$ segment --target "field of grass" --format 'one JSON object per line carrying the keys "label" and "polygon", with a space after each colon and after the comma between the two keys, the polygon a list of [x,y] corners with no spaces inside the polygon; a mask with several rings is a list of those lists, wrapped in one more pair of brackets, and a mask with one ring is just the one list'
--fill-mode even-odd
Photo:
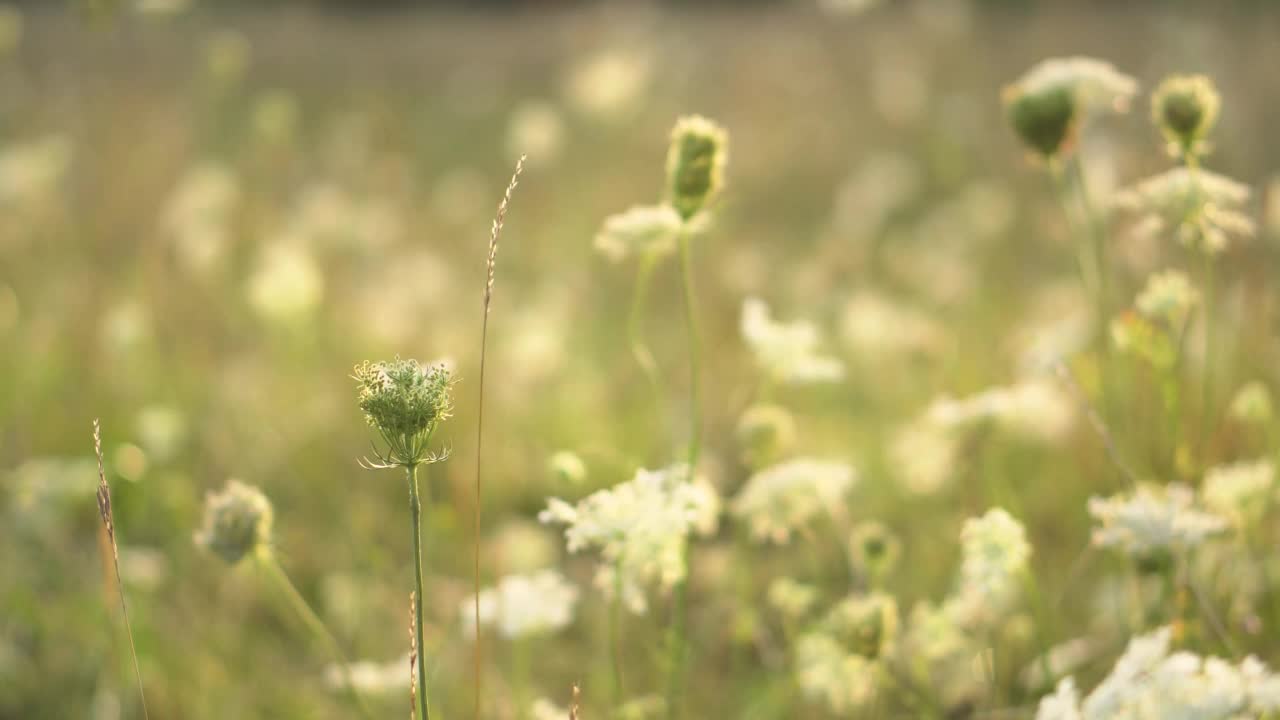
{"label": "field of grass", "polygon": [[[769,8],[677,10],[621,3],[548,12],[328,14],[290,7],[91,16],[41,5],[0,11],[0,719],[402,718],[425,695],[431,719],[473,717],[479,667],[481,718],[636,718],[1280,718],[1280,600],[1276,385],[1279,381],[1280,95],[1276,10],[1106,3],[1006,12],[949,0],[894,3],[862,11],[797,0]],[[477,507],[477,434],[486,279],[492,278]],[[527,154],[491,267],[492,220],[520,155]],[[422,579],[416,578],[407,466],[419,484]],[[102,522],[93,420],[99,418],[113,533]],[[421,599],[420,684],[410,666],[412,591]],[[1205,75],[1173,83],[1153,124],[1152,94],[1167,76]],[[477,552],[482,595],[477,653],[473,580]]]}

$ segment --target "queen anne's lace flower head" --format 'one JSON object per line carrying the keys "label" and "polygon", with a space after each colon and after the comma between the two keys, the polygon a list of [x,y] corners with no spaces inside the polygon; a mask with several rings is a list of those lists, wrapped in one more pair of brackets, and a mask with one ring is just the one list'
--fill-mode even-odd
{"label": "queen anne's lace flower head", "polygon": [[1250,188],[1229,178],[1201,169],[1178,167],[1142,181],[1116,194],[1112,201],[1115,208],[1133,213],[1140,218],[1134,232],[1150,237],[1172,232],[1183,244],[1211,254],[1222,252],[1228,247],[1231,238],[1250,238],[1256,233],[1255,223],[1241,211],[1250,198]]}
{"label": "queen anne's lace flower head", "polygon": [[1117,71],[1110,63],[1086,57],[1045,59],[1033,67],[1003,93],[1007,113],[1011,124],[1022,140],[1033,150],[1045,157],[1056,157],[1069,148],[1083,119],[1100,111],[1125,112],[1138,86],[1132,78]]}
{"label": "queen anne's lace flower head", "polygon": [[848,652],[834,637],[821,633],[809,633],[800,638],[796,646],[796,670],[798,683],[804,694],[811,699],[820,701],[834,713],[838,715],[848,714],[866,705],[875,695],[875,661],[861,655]]}
{"label": "queen anne's lace flower head", "polygon": [[1274,464],[1268,458],[1215,467],[1209,470],[1203,482],[1203,496],[1205,507],[1239,526],[1247,525],[1259,519],[1276,495]]}
{"label": "queen anne's lace flower head", "polygon": [[1206,152],[1208,148],[1206,137],[1216,123],[1221,103],[1217,90],[1211,79],[1203,75],[1174,75],[1165,79],[1152,95],[1152,120],[1168,141],[1171,154],[1178,157],[1193,158]]}
{"label": "queen anne's lace flower head", "polygon": [[[555,570],[544,570],[528,575],[510,575],[503,578],[496,587],[485,589],[479,595],[480,621],[482,625],[494,625],[505,638],[517,638],[556,631],[570,625],[580,591]],[[460,618],[466,634],[474,631],[474,596],[467,598],[460,606]]]}
{"label": "queen anne's lace flower head", "polygon": [[229,564],[235,564],[243,558],[270,549],[273,521],[273,509],[271,503],[259,489],[236,480],[230,480],[221,492],[207,494],[202,527],[195,534],[196,544],[214,553]]}
{"label": "queen anne's lace flower head", "polygon": [[678,237],[683,221],[674,208],[669,205],[664,204],[652,206],[638,206],[608,217],[594,240],[595,248],[615,263],[634,255],[648,259],[668,255],[676,250]]}
{"label": "queen anne's lace flower head", "polygon": [[818,330],[813,324],[803,321],[782,323],[772,319],[768,306],[759,298],[749,298],[744,301],[741,318],[741,333],[754,354],[758,365],[773,381],[784,383],[830,382],[842,379],[844,375],[844,365],[837,359],[819,352],[820,338]]}
{"label": "queen anne's lace flower head", "polygon": [[1193,548],[1208,538],[1225,530],[1228,524],[1220,517],[1197,508],[1193,491],[1185,485],[1171,484],[1165,487],[1142,485],[1132,493],[1108,498],[1093,497],[1089,501],[1088,510],[1098,523],[1093,532],[1093,543],[1101,547],[1117,547],[1136,558],[1145,559],[1165,553]]}
{"label": "queen anne's lace flower head", "polygon": [[788,542],[791,534],[822,513],[831,512],[843,506],[845,496],[857,480],[855,470],[848,464],[801,458],[776,465],[754,474],[731,503],[731,513],[748,520],[753,536],[759,539],[782,543]]}
{"label": "queen anne's lace flower head", "polygon": [[1176,331],[1180,330],[1187,318],[1200,300],[1199,292],[1192,286],[1185,273],[1177,270],[1168,270],[1151,275],[1144,289],[1136,299],[1135,305],[1139,312],[1150,319],[1161,321],[1169,328]]}
{"label": "queen anne's lace flower head", "polygon": [[667,591],[683,580],[687,572],[684,548],[691,535],[709,535],[716,530],[720,501],[713,488],[700,478],[690,483],[686,466],[678,465],[658,471],[639,470],[632,480],[591,494],[574,505],[553,497],[538,517],[542,522],[564,524],[568,550],[574,552],[588,550],[597,551],[601,560],[594,581],[605,594],[621,589],[623,601],[633,613],[643,613],[648,609],[644,589],[652,585]]}
{"label": "queen anne's lace flower head", "polygon": [[965,627],[983,624],[1004,614],[1017,598],[1021,582],[1020,574],[1025,573],[1032,551],[1023,526],[1003,509],[995,508],[980,517],[967,519],[961,534],[962,560],[957,590],[948,603],[948,608],[955,613],[956,619]]}

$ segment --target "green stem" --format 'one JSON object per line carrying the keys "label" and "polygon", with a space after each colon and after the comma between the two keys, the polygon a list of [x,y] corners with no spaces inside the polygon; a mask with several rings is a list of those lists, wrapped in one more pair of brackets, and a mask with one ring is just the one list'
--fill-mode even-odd
{"label": "green stem", "polygon": [[[700,448],[700,369],[694,287],[693,282],[691,242],[686,232],[681,232],[677,240],[679,244],[690,374],[690,434],[687,461],[689,480],[693,479],[696,470]],[[674,588],[673,615],[668,641],[669,650],[666,701],[667,718],[674,719],[681,716],[680,706],[686,648],[687,598],[687,575]],[[689,567],[691,543],[686,540],[684,551],[685,568]]]}
{"label": "green stem", "polygon": [[414,606],[416,642],[418,653],[417,672],[419,689],[418,693],[421,716],[424,720],[429,720],[428,695],[425,667],[424,624],[423,602],[425,598],[422,565],[421,532],[421,510],[416,465],[410,465],[406,467],[409,490],[410,506],[413,537],[413,549],[416,590]]}
{"label": "green stem", "polygon": [[624,688],[622,670],[621,614],[622,592],[622,582],[620,568],[615,564],[614,573],[613,596],[609,611],[609,632],[612,678],[612,688],[613,704],[615,709],[622,706],[624,694]]}
{"label": "green stem", "polygon": [[273,555],[262,554],[260,564],[267,569],[272,578],[281,589],[290,602],[294,610],[312,632],[327,648],[342,669],[344,683],[354,703],[366,720],[371,720],[372,714],[357,690],[351,672],[350,662],[338,643],[321,618],[317,615],[298,590]]}
{"label": "green stem", "polygon": [[1208,449],[1210,430],[1210,421],[1212,413],[1212,389],[1214,358],[1214,343],[1215,283],[1215,267],[1214,256],[1207,251],[1204,255],[1203,272],[1204,300],[1204,330],[1203,377],[1201,403],[1200,440],[1199,447],[1200,453],[1199,466],[1208,467]]}
{"label": "green stem", "polygon": [[643,327],[643,314],[647,301],[649,285],[655,265],[654,258],[646,255],[640,259],[628,319],[628,335],[632,353],[636,362],[644,372],[656,401],[660,396],[660,378],[657,363],[644,338]]}

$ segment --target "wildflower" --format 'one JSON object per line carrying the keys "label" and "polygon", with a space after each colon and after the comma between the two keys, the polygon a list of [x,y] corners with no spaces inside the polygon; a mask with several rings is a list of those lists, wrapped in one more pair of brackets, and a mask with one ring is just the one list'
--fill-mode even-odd
{"label": "wildflower", "polygon": [[1203,75],[1173,75],[1162,81],[1152,96],[1152,114],[1153,122],[1165,137],[1169,144],[1170,153],[1176,157],[1194,158],[1205,153],[1208,149],[1205,139],[1216,123],[1220,108],[1220,97],[1211,79]]}
{"label": "wildflower", "polygon": [[1131,494],[1106,498],[1094,497],[1089,500],[1088,512],[1100,524],[1093,531],[1093,544],[1102,547],[1116,547],[1141,560],[1154,559],[1161,555],[1196,547],[1206,539],[1226,530],[1226,523],[1221,517],[1196,508],[1194,492],[1184,485],[1174,483],[1164,487],[1141,485]]}
{"label": "wildflower", "polygon": [[744,301],[741,318],[741,333],[754,354],[759,367],[774,381],[786,383],[830,382],[840,380],[844,375],[843,365],[838,359],[817,352],[820,339],[816,326],[804,321],[784,323],[773,320],[768,307],[761,299],[749,298]]}
{"label": "wildflower", "polygon": [[204,271],[210,269],[222,259],[230,240],[230,223],[240,198],[238,180],[227,168],[214,164],[204,164],[192,168],[185,173],[168,199],[161,223],[163,232],[172,238],[179,259],[189,270]]}
{"label": "wildflower", "polygon": [[1021,380],[1012,386],[994,388],[960,399],[943,396],[934,401],[926,411],[926,420],[941,428],[961,429],[989,422],[994,423],[1005,429],[1046,440],[1057,438],[1064,434],[1074,421],[1074,407],[1070,399],[1057,385],[1045,380]]}
{"label": "wildflower", "polygon": [[1269,459],[1255,460],[1210,468],[1203,481],[1203,498],[1206,508],[1219,516],[1230,519],[1236,526],[1243,526],[1257,521],[1268,509],[1275,495],[1275,467]]}
{"label": "wildflower", "polygon": [[888,458],[903,487],[916,495],[931,495],[937,493],[949,482],[956,467],[960,447],[956,433],[925,420],[914,422],[899,429],[891,438],[888,448]]}
{"label": "wildflower", "polygon": [[756,538],[782,544],[788,542],[792,533],[803,527],[814,518],[825,512],[839,513],[843,507],[844,497],[856,482],[857,476],[853,468],[846,464],[801,458],[770,467],[754,474],[732,502],[731,509],[734,515],[746,518]]}
{"label": "wildflower", "polygon": [[531,162],[541,164],[551,163],[557,159],[564,143],[565,128],[563,119],[555,104],[543,101],[529,101],[517,107],[510,117],[507,132],[507,150],[513,160],[525,154]]}
{"label": "wildflower", "polygon": [[[556,570],[544,570],[528,575],[509,575],[503,578],[496,587],[485,589],[479,595],[480,624],[496,626],[502,636],[513,639],[556,631],[568,626],[572,622],[574,608],[580,592]],[[476,599],[473,595],[460,604],[460,618],[466,635],[474,631],[474,610]]]}
{"label": "wildflower", "polygon": [[1242,422],[1264,424],[1270,421],[1272,414],[1272,403],[1270,394],[1266,385],[1259,381],[1251,381],[1240,388],[1232,399],[1229,410],[1231,416]]}
{"label": "wildflower", "polygon": [[584,483],[587,477],[587,467],[581,457],[570,451],[562,450],[554,453],[547,459],[547,470],[549,475],[562,485],[580,485]]}
{"label": "wildflower", "polygon": [[580,111],[604,118],[615,116],[634,105],[643,94],[651,79],[653,62],[646,53],[632,50],[614,49],[583,60],[571,69],[565,85],[565,91],[568,101]]}
{"label": "wildflower", "polygon": [[895,566],[901,553],[901,541],[882,523],[872,521],[860,524],[852,531],[849,541],[850,554],[854,568],[875,578],[881,577]]}
{"label": "wildflower", "polygon": [[1189,652],[1171,652],[1172,629],[1166,626],[1148,634],[1133,638],[1106,678],[1081,702],[1072,677],[1064,678],[1053,695],[1042,700],[1036,720],[1118,720],[1122,718],[1194,718],[1198,720],[1232,720],[1243,717],[1261,717],[1280,708],[1280,679],[1255,657],[1249,655],[1237,665],[1216,657],[1205,657]]}
{"label": "wildflower", "polygon": [[422,366],[415,360],[396,359],[390,362],[362,363],[355,367],[353,376],[358,386],[358,401],[367,423],[378,431],[389,451],[380,458],[382,466],[397,466],[410,467],[439,460],[438,456],[428,453],[427,445],[438,424],[451,416],[452,406],[450,394],[452,375],[443,365]]}
{"label": "wildflower", "polygon": [[594,241],[595,248],[612,261],[617,262],[632,256],[655,258],[668,255],[676,250],[676,245],[683,221],[674,208],[666,204],[653,206],[636,206],[622,213],[609,216]]}
{"label": "wildflower", "polygon": [[700,115],[681,117],[673,128],[666,164],[668,201],[686,222],[706,207],[722,189],[724,181],[724,171],[727,161],[727,133],[719,126]]}
{"label": "wildflower", "polygon": [[633,613],[641,614],[648,610],[643,588],[655,585],[667,592],[686,577],[685,547],[691,535],[710,535],[716,529],[720,501],[712,487],[701,479],[689,480],[687,466],[678,465],[660,470],[638,470],[633,480],[593,493],[574,505],[553,497],[539,515],[540,522],[563,524],[569,552],[592,550],[599,552],[600,562],[594,581],[606,595],[621,589],[622,600]]}
{"label": "wildflower", "polygon": [[1199,302],[1200,296],[1198,292],[1191,284],[1185,273],[1177,270],[1168,270],[1150,275],[1144,289],[1135,301],[1136,308],[1146,317],[1164,322],[1167,327],[1176,331],[1181,329],[1190,313]]}
{"label": "wildflower", "polygon": [[981,624],[995,614],[1003,613],[1016,597],[1020,583],[1020,575],[1026,571],[1032,550],[1022,525],[1004,510],[996,507],[980,517],[967,520],[961,533],[962,557],[958,589],[949,604],[963,625]]}
{"label": "wildflower", "polygon": [[802,583],[787,577],[780,577],[771,582],[767,594],[768,604],[789,620],[797,620],[806,615],[815,604],[818,598],[818,589],[814,586]]}
{"label": "wildflower", "polygon": [[739,419],[736,427],[735,436],[739,446],[742,460],[748,467],[757,468],[774,461],[789,450],[793,446],[796,436],[795,421],[787,410],[777,405],[759,404],[748,408]]}
{"label": "wildflower", "polygon": [[361,660],[346,665],[332,664],[326,666],[324,670],[325,685],[335,689],[345,688],[349,684],[362,694],[400,693],[409,686],[411,679],[404,669],[410,664],[407,655],[385,662]]}
{"label": "wildflower", "polygon": [[837,639],[849,652],[873,659],[882,657],[896,641],[899,623],[898,605],[893,597],[878,591],[863,595],[852,595],[837,603],[818,623],[823,632]]}
{"label": "wildflower", "polygon": [[282,322],[296,319],[305,315],[316,307],[322,299],[324,290],[324,278],[322,272],[310,251],[289,239],[272,243],[264,248],[257,268],[250,278],[247,290],[249,302],[253,308],[266,318]]}
{"label": "wildflower", "polygon": [[904,355],[927,354],[936,350],[942,345],[944,338],[942,328],[928,315],[912,307],[897,303],[875,292],[865,291],[857,294],[846,305],[842,321],[842,337],[847,347],[870,360],[885,359],[891,361]]}
{"label": "wildflower", "polygon": [[529,713],[532,720],[564,720],[571,717],[569,711],[557,705],[553,702],[545,698],[539,698],[532,703]]}
{"label": "wildflower", "polygon": [[875,662],[863,656],[847,652],[836,639],[821,633],[809,633],[800,638],[796,647],[796,671],[798,683],[806,696],[823,702],[834,713],[838,715],[850,713],[864,706],[875,697]]}
{"label": "wildflower", "polygon": [[1173,366],[1177,358],[1177,349],[1174,338],[1170,333],[1168,328],[1159,327],[1146,317],[1134,312],[1126,312],[1113,318],[1110,327],[1110,334],[1114,345],[1119,352],[1131,353],[1145,360],[1156,368],[1167,369]]}
{"label": "wildflower", "polygon": [[1110,63],[1085,57],[1045,60],[1033,67],[1003,93],[1007,113],[1014,130],[1031,149],[1047,159],[1057,157],[1069,149],[1082,119],[1103,110],[1124,112],[1137,89],[1136,82],[1130,77],[1118,72]]}
{"label": "wildflower", "polygon": [[1247,238],[1256,233],[1253,221],[1240,211],[1250,197],[1250,188],[1229,178],[1201,169],[1178,167],[1142,181],[1116,194],[1112,201],[1115,208],[1136,213],[1140,219],[1136,232],[1148,236],[1171,232],[1185,245],[1213,254],[1224,251],[1232,237]]}
{"label": "wildflower", "polygon": [[269,500],[255,487],[231,479],[221,492],[211,493],[206,496],[203,524],[194,537],[196,544],[214,553],[229,564],[235,564],[245,556],[268,551],[270,547],[273,521],[273,509]]}

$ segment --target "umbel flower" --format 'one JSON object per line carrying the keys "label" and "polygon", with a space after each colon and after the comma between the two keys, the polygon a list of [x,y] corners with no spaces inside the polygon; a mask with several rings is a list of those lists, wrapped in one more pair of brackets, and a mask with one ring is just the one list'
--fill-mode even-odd
{"label": "umbel flower", "polygon": [[1226,249],[1232,237],[1249,238],[1256,233],[1255,223],[1241,211],[1250,198],[1250,188],[1227,177],[1198,168],[1178,167],[1147,179],[1117,193],[1112,201],[1115,208],[1137,214],[1139,221],[1134,233],[1151,238],[1171,231],[1183,244],[1210,254],[1216,254]]}
{"label": "umbel flower", "polygon": [[[482,590],[479,597],[480,621],[482,625],[495,625],[503,637],[516,638],[548,633],[564,628],[571,623],[579,591],[557,571],[548,569],[527,575],[507,575],[494,587]],[[460,618],[466,634],[473,632],[475,621],[471,611],[477,598],[471,595],[460,606]]]}
{"label": "umbel flower", "polygon": [[812,520],[824,513],[840,513],[844,507],[844,497],[857,481],[856,470],[844,463],[801,458],[776,465],[754,474],[732,502],[731,510],[733,514],[746,519],[755,538],[780,544],[786,544],[793,533],[802,529]]}
{"label": "umbel flower", "polygon": [[724,180],[724,170],[727,163],[727,134],[721,127],[704,117],[695,115],[680,118],[673,129],[666,164],[668,202],[686,221],[698,214],[721,190]]}
{"label": "umbel flower", "polygon": [[1211,79],[1203,75],[1174,75],[1165,79],[1152,95],[1152,119],[1168,142],[1170,152],[1173,156],[1191,159],[1206,153],[1209,149],[1206,138],[1216,123],[1220,108],[1220,97]]}
{"label": "umbel flower", "polygon": [[744,300],[740,324],[742,336],[756,357],[757,364],[771,381],[788,384],[797,384],[840,381],[844,376],[844,366],[838,358],[820,352],[821,339],[817,326],[807,321],[782,322],[774,319],[767,304],[762,300],[752,297]]}
{"label": "umbel flower", "polygon": [[194,539],[196,544],[212,552],[228,563],[234,565],[246,556],[268,551],[270,547],[273,521],[273,509],[271,503],[258,488],[230,479],[222,491],[208,494],[206,498],[202,528],[195,533]]}
{"label": "umbel flower", "polygon": [[1102,111],[1125,112],[1138,87],[1134,79],[1117,71],[1110,63],[1086,57],[1047,59],[1034,66],[1002,93],[1009,121],[1015,131],[1029,148],[1044,158],[1057,158],[1070,149],[1080,124],[1087,117]]}
{"label": "umbel flower", "polygon": [[416,360],[395,358],[392,362],[362,363],[355,367],[353,376],[358,385],[358,402],[368,424],[377,430],[387,449],[382,451],[374,449],[378,462],[365,461],[364,465],[374,468],[404,467],[409,468],[443,459],[444,455],[431,452],[427,449],[431,437],[439,423],[451,416],[452,406],[450,393],[453,380],[449,371],[443,366],[422,366]]}
{"label": "umbel flower", "polygon": [[638,470],[632,480],[595,492],[574,505],[557,498],[550,498],[547,509],[538,514],[542,523],[564,524],[568,551],[593,550],[599,552],[600,562],[595,579],[596,585],[606,594],[621,593],[621,600],[633,613],[641,614],[648,610],[644,587],[656,585],[665,592],[683,581],[687,573],[685,550],[690,535],[710,535],[716,530],[720,501],[713,488],[702,479],[689,480],[687,466],[676,465],[662,470]]}
{"label": "umbel flower", "polygon": [[631,256],[639,256],[647,258],[656,258],[672,254],[677,248],[677,238],[684,220],[670,205],[638,206],[608,217],[594,240],[595,248],[615,263]]}
{"label": "umbel flower", "polygon": [[1093,531],[1093,544],[1103,547],[1117,547],[1141,561],[1151,561],[1169,553],[1194,548],[1208,538],[1225,531],[1228,525],[1223,518],[1197,508],[1194,491],[1187,486],[1175,483],[1165,486],[1141,485],[1131,495],[1119,495],[1108,498],[1093,497],[1088,502],[1088,512],[1100,523]]}

